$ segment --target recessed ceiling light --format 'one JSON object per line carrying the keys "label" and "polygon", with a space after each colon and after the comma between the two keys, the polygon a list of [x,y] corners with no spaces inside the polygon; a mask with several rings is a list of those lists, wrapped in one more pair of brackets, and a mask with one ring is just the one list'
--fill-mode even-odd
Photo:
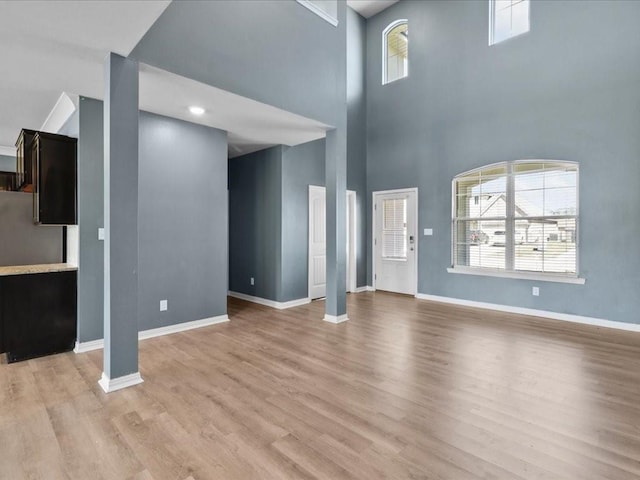
{"label": "recessed ceiling light", "polygon": [[195,115],[200,115],[204,114],[205,110],[204,108],[197,106],[190,106],[189,109],[190,113],[191,113]]}

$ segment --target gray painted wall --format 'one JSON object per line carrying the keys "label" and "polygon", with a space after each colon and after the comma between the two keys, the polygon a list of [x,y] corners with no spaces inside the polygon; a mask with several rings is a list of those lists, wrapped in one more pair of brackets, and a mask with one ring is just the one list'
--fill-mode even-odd
{"label": "gray painted wall", "polygon": [[[139,249],[139,330],[147,329],[220,315],[226,313],[227,231],[226,134],[218,130],[141,112],[140,124]],[[78,148],[80,256],[78,309],[79,339],[83,342],[103,338],[103,242],[97,239],[97,229],[103,225],[103,106],[101,101],[81,97],[80,104],[80,132]],[[168,312],[159,312],[160,299],[168,299]]]}
{"label": "gray painted wall", "polygon": [[12,156],[0,155],[0,171],[11,172],[15,172],[16,170],[16,157]]}
{"label": "gray painted wall", "polygon": [[325,175],[325,140],[319,140],[292,147],[285,147],[283,151],[282,168],[282,243],[281,247],[282,255],[282,302],[308,297],[308,254],[309,204],[308,199],[309,185],[324,185]]}
{"label": "gray painted wall", "polygon": [[103,102],[89,98],[80,97],[78,113],[79,132],[78,139],[78,218],[79,240],[78,299],[78,341],[83,342],[103,338],[103,293],[104,242],[98,239],[98,229],[104,226],[103,194],[104,190]]}
{"label": "gray painted wall", "polygon": [[[282,204],[282,147],[278,146],[229,160],[229,290],[272,300],[279,301],[281,294],[281,252]],[[255,279],[255,285],[250,285],[250,277]]]}
{"label": "gray painted wall", "polygon": [[367,286],[367,238],[368,234],[367,219],[367,200],[366,177],[367,148],[366,87],[366,20],[349,7],[347,11],[347,147],[347,188],[356,192],[357,250],[357,286]]}
{"label": "gray painted wall", "polygon": [[38,226],[33,223],[33,195],[29,193],[0,191],[0,266],[41,264],[50,263],[61,263],[63,256],[63,227],[55,226]]}
{"label": "gray painted wall", "polygon": [[[640,219],[635,208],[640,202],[640,136],[636,133],[640,120],[640,62],[636,61],[640,47],[640,33],[636,21],[640,16],[640,2],[581,1],[579,9],[574,1],[536,1],[531,4],[531,33],[488,48],[487,2],[403,1],[367,21],[368,191],[419,186],[419,229],[433,227],[434,237],[419,237],[419,292],[423,293],[590,316],[626,322],[639,322],[637,287],[640,282],[640,256],[633,254],[620,255],[640,236]],[[451,226],[451,179],[458,173],[493,162],[530,158],[562,159],[580,162],[580,275],[586,278],[585,286],[449,274]],[[381,86],[381,32],[393,19],[408,18],[410,23],[409,78]],[[540,286],[540,297],[531,296],[532,285]]]}
{"label": "gray painted wall", "polygon": [[300,114],[335,126],[341,106],[336,95],[336,84],[344,79],[337,74],[345,60],[345,49],[341,48],[340,37],[345,28],[343,4],[338,13],[340,22],[337,28],[293,0],[285,1],[250,1],[218,0],[210,2],[172,2],[131,53],[133,57],[143,62],[213,86]]}
{"label": "gray painted wall", "polygon": [[[291,147],[278,146],[229,160],[230,236],[230,247],[229,276],[230,290],[280,302],[284,302],[308,297],[308,185],[324,186],[325,178],[325,139]],[[362,253],[357,257],[358,285],[363,287],[366,276],[366,257]],[[366,236],[363,215],[359,223],[358,237],[364,244]],[[364,186],[350,184],[349,189],[362,188],[356,193],[360,206],[364,191]],[[250,285],[250,277],[255,277],[255,286]],[[359,175],[364,176],[364,171],[354,170]]]}
{"label": "gray painted wall", "polygon": [[[228,241],[227,142],[226,132],[211,128],[142,112],[140,116],[139,207],[139,328],[143,330],[226,314]],[[168,312],[159,312],[159,301],[168,299]]]}

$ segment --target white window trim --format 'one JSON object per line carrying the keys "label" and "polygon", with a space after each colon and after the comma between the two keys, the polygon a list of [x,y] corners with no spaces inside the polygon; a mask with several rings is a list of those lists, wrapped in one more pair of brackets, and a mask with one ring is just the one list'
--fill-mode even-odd
{"label": "white window trim", "polygon": [[[586,279],[579,276],[580,269],[579,264],[580,255],[579,251],[580,209],[579,203],[580,191],[579,178],[580,174],[578,162],[564,160],[538,159],[521,159],[490,164],[463,172],[455,176],[452,182],[451,198],[452,202],[451,210],[452,214],[451,229],[451,267],[446,268],[449,273],[531,280],[575,284],[585,284]],[[507,165],[507,189],[511,191],[511,195],[513,199],[513,187],[512,166],[521,163],[534,163],[554,162],[572,164],[578,166],[576,181],[577,188],[576,193],[576,273],[570,274],[547,272],[535,272],[508,270],[511,259],[505,258],[505,269],[494,269],[482,267],[472,267],[455,265],[455,237],[456,203],[456,180],[460,177],[493,167]],[[505,220],[505,236],[509,237],[509,211]],[[506,242],[514,242],[512,233],[509,238]],[[512,220],[516,219],[512,216]]]}
{"label": "white window trim", "polygon": [[529,2],[528,17],[529,23],[529,27],[527,31],[512,35],[504,39],[495,42],[494,36],[495,26],[495,0],[489,0],[489,46],[493,46],[510,40],[517,37],[524,35],[530,32],[531,28],[531,2]]}
{"label": "white window trim", "polygon": [[338,19],[332,16],[320,8],[310,0],[295,0],[300,4],[319,16],[332,25],[336,27],[338,26]]}
{"label": "white window trim", "polygon": [[383,30],[382,37],[382,85],[386,85],[408,77],[409,75],[409,70],[408,57],[407,60],[407,64],[406,75],[390,81],[387,81],[387,36],[390,31],[399,25],[404,23],[408,24],[408,19],[398,19],[390,24]]}

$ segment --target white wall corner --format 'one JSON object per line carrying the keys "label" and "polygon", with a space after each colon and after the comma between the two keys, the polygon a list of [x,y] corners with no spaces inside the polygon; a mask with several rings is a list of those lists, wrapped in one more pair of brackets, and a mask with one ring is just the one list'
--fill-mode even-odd
{"label": "white wall corner", "polygon": [[113,379],[110,379],[103,371],[101,379],[98,382],[101,387],[105,393],[109,393],[129,387],[143,383],[143,380],[139,372],[138,372]]}

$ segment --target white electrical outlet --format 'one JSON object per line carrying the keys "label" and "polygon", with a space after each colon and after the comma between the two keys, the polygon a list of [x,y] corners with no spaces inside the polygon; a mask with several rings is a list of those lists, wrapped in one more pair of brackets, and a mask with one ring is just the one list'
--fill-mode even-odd
{"label": "white electrical outlet", "polygon": [[433,229],[429,228],[425,228],[424,231],[424,236],[432,236],[433,234]]}
{"label": "white electrical outlet", "polygon": [[105,238],[105,229],[101,227],[99,228],[98,229],[98,240],[104,240]]}
{"label": "white electrical outlet", "polygon": [[168,309],[168,301],[165,299],[160,301],[160,311],[167,311]]}
{"label": "white electrical outlet", "polygon": [[254,285],[255,284],[254,277],[251,277],[250,280],[250,285]]}
{"label": "white electrical outlet", "polygon": [[534,286],[533,288],[532,286],[532,295],[535,296],[539,296],[540,292],[539,287]]}

